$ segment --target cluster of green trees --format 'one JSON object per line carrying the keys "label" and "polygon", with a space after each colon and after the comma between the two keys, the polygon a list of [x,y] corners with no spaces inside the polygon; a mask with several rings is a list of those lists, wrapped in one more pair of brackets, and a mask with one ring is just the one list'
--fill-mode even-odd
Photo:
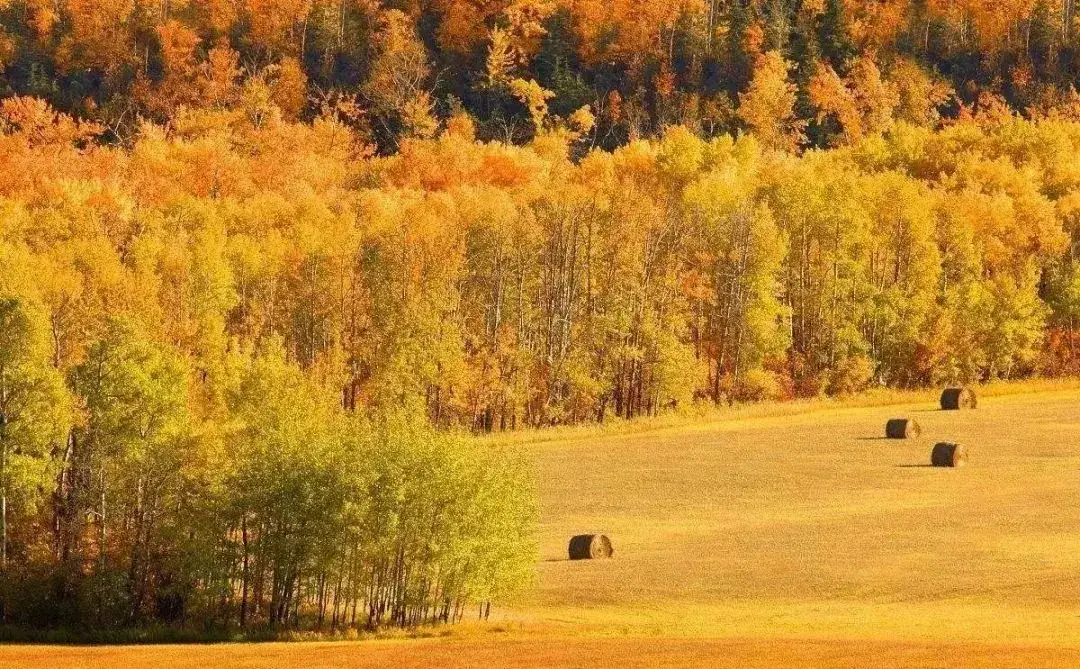
{"label": "cluster of green trees", "polygon": [[504,449],[435,433],[406,409],[370,416],[344,412],[337,397],[287,359],[278,339],[270,338],[257,348],[225,352],[213,383],[189,356],[134,319],[111,314],[94,324],[78,365],[58,369],[49,314],[35,296],[13,295],[6,270],[0,319],[0,622],[32,629],[107,630],[162,626],[189,628],[202,634],[257,630],[374,628],[454,622],[475,604],[486,617],[491,606],[529,583],[535,554],[533,488],[523,461]]}
{"label": "cluster of green trees", "polygon": [[535,132],[529,116],[538,96],[560,117],[589,106],[597,120],[588,139],[608,149],[635,138],[659,136],[667,125],[684,124],[706,137],[754,127],[763,110],[743,101],[754,77],[780,68],[797,89],[797,119],[806,126],[805,145],[831,146],[867,129],[865,122],[892,116],[926,125],[1004,104],[1035,118],[1064,108],[1077,117],[1077,11],[1072,0],[681,0],[433,0],[425,3],[365,0],[0,0],[0,93],[46,98],[58,109],[105,124],[115,138],[131,139],[141,116],[163,122],[183,107],[233,108],[241,104],[242,87],[265,84],[287,118],[313,118],[327,104],[346,97],[366,113],[356,123],[367,128],[384,152],[393,152],[402,136],[428,136],[461,105],[476,119],[479,138],[527,141]]}

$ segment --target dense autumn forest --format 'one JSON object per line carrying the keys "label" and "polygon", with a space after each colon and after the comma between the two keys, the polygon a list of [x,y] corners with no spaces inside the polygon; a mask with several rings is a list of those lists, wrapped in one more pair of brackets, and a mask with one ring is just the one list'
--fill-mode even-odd
{"label": "dense autumn forest", "polygon": [[1075,19],[1071,2],[772,0],[744,2],[435,2],[428,4],[295,0],[0,0],[0,619],[20,627],[116,629],[160,624],[203,630],[411,626],[486,611],[530,580],[535,517],[528,468],[511,450],[454,435],[638,417],[691,405],[848,394],[876,386],[900,387],[1080,373],[1080,99],[1073,87]]}
{"label": "dense autumn forest", "polygon": [[[355,121],[383,152],[393,152],[403,136],[430,137],[456,109],[473,115],[479,140],[527,141],[535,132],[534,116],[540,109],[566,119],[586,106],[594,119],[586,144],[610,149],[636,138],[658,136],[668,125],[681,124],[706,137],[752,128],[786,145],[823,147],[842,144],[882,129],[894,117],[923,126],[1004,106],[1033,117],[1080,113],[1075,87],[1079,64],[1077,11],[1072,0],[670,0],[433,0],[429,2],[357,0],[0,0],[0,93],[46,98],[56,109],[103,124],[111,138],[131,141],[142,118],[164,123],[184,107],[234,108],[241,103],[238,79],[260,79],[285,120],[312,120],[329,104],[356,102]],[[795,86],[795,104],[788,110],[768,100],[746,99],[756,74],[769,80],[788,77]]]}

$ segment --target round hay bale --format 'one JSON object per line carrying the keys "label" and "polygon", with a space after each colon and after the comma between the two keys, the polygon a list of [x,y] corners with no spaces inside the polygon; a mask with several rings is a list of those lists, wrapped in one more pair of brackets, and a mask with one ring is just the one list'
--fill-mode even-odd
{"label": "round hay bale", "polygon": [[569,544],[569,559],[574,560],[605,559],[612,558],[614,551],[610,539],[604,535],[579,535],[572,538]]}
{"label": "round hay bale", "polygon": [[921,433],[921,428],[916,421],[909,419],[892,419],[887,422],[886,429],[886,437],[889,439],[913,439],[919,437]]}
{"label": "round hay bale", "polygon": [[961,467],[965,465],[967,461],[967,452],[964,446],[954,443],[943,442],[935,445],[931,458],[931,462],[934,467]]}
{"label": "round hay bale", "polygon": [[943,391],[941,398],[941,408],[945,410],[977,409],[977,397],[975,393],[971,388],[964,387],[962,388],[949,388]]}

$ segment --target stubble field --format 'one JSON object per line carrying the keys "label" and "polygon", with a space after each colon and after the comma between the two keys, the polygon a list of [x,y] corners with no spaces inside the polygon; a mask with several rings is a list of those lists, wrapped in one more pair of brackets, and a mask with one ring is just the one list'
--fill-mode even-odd
{"label": "stubble field", "polygon": [[[787,415],[754,417],[619,436],[561,437],[528,445],[537,461],[542,513],[537,585],[527,597],[486,626],[464,625],[445,638],[291,645],[112,648],[0,647],[0,669],[73,669],[174,667],[248,669],[368,667],[577,666],[863,667],[1080,666],[1080,391],[1057,392],[988,398],[977,412],[941,412],[930,402],[891,407],[823,409]],[[572,534],[593,531],[608,533],[616,544],[615,560],[600,562],[566,562],[566,542]],[[968,467],[948,471],[927,467],[936,440],[957,440],[970,447]],[[912,416],[924,426],[923,438],[903,442],[882,439],[886,419]]]}

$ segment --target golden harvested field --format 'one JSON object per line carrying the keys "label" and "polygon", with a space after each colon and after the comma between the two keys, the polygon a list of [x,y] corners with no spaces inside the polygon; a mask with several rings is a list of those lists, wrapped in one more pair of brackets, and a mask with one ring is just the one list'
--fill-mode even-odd
{"label": "golden harvested field", "polygon": [[[48,667],[52,669],[181,667],[255,669],[304,667],[613,666],[1017,667],[1080,666],[1080,391],[986,398],[977,412],[945,413],[929,403],[896,407],[829,409],[796,415],[750,418],[622,436],[559,439],[534,444],[541,488],[542,518],[537,588],[512,610],[498,611],[500,621],[488,627],[463,626],[445,639],[329,644],[88,649],[11,647],[0,649],[0,669]],[[614,561],[585,563],[565,561],[566,542],[573,533],[605,531],[617,544]],[[971,449],[968,467],[947,471],[926,467],[934,440],[959,440]],[[906,443],[881,439],[888,417],[912,416],[923,425],[923,437]]]}

